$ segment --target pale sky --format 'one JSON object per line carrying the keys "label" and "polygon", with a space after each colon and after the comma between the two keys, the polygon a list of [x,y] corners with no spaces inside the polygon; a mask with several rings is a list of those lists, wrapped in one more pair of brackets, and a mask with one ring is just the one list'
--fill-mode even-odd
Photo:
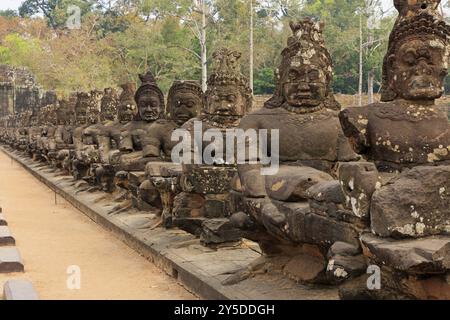
{"label": "pale sky", "polygon": [[[24,0],[0,0],[0,10],[11,9],[18,9],[18,8],[23,1]],[[383,6],[385,10],[391,8],[393,8],[393,0],[382,0]],[[445,3],[449,0],[442,0],[442,3]],[[448,9],[446,11],[448,15],[450,13]]]}
{"label": "pale sky", "polygon": [[[0,10],[11,9],[18,9],[18,8],[22,2],[22,0],[0,0]],[[392,6],[393,1],[391,0],[382,0],[385,7],[388,8],[391,6]]]}
{"label": "pale sky", "polygon": [[14,10],[18,9],[18,8],[22,2],[22,0],[0,0],[0,10],[10,9],[14,9]]}

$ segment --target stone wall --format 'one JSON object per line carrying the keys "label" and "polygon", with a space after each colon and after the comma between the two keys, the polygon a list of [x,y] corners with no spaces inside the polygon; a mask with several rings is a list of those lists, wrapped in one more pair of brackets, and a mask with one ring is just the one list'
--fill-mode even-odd
{"label": "stone wall", "polygon": [[21,112],[25,110],[37,107],[40,101],[40,89],[36,82],[34,75],[25,68],[19,67],[13,67],[5,65],[0,65],[0,116],[3,116],[11,114],[15,112]]}

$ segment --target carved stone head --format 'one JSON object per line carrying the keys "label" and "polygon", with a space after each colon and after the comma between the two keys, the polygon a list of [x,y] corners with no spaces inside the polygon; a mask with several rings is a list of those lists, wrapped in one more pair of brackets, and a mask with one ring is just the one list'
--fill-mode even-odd
{"label": "carved stone head", "polygon": [[73,94],[68,98],[70,99],[63,99],[59,100],[57,106],[56,110],[57,124],[60,125],[67,125],[72,124],[74,123],[75,109],[76,99],[74,102],[74,96]]}
{"label": "carved stone head", "polygon": [[232,122],[246,114],[251,109],[252,103],[252,93],[249,84],[248,79],[241,74],[239,68],[239,61],[241,53],[224,48],[217,51],[213,54],[214,64],[214,69],[208,80],[208,88],[205,94],[205,105],[204,113],[218,123],[223,123]]}
{"label": "carved stone head", "polygon": [[432,101],[440,97],[443,93],[444,80],[448,70],[450,26],[445,23],[437,9],[438,1],[424,1],[414,0],[400,6],[398,2],[396,6],[400,14],[390,35],[388,49],[383,62],[383,78],[381,101],[391,101],[397,99]]}
{"label": "carved stone head", "polygon": [[282,53],[282,61],[280,66],[277,71],[276,88],[275,94],[264,106],[268,108],[281,107],[297,113],[307,113],[316,111],[325,108],[340,110],[340,106],[335,99],[331,88],[332,74],[332,60],[328,51],[325,46],[322,33],[323,25],[314,21],[310,18],[306,18],[296,23],[291,22],[290,25],[293,34],[288,40],[287,46]]}
{"label": "carved stone head", "polygon": [[136,92],[135,96],[135,100],[138,108],[138,118],[143,121],[150,122],[154,121],[160,118],[163,113],[165,109],[164,96],[161,90],[157,85],[154,76],[150,71],[143,75],[138,75],[142,83]]}
{"label": "carved stone head", "polygon": [[101,121],[111,121],[115,120],[117,113],[117,108],[118,100],[116,91],[112,88],[105,88],[103,96],[101,100]]}
{"label": "carved stone head", "polygon": [[77,101],[75,107],[76,124],[79,125],[86,125],[88,122],[87,116],[88,112],[88,108],[90,96],[91,95],[89,93],[81,92],[78,93],[77,94]]}
{"label": "carved stone head", "polygon": [[136,87],[135,83],[127,83],[121,85],[122,92],[119,98],[118,107],[118,119],[120,123],[124,124],[131,121],[135,118],[137,113],[137,109],[134,97],[136,91]]}
{"label": "carved stone head", "polygon": [[99,122],[100,121],[101,107],[101,101],[103,94],[101,91],[94,90],[89,93],[89,96],[87,112],[88,123],[91,124],[95,124]]}
{"label": "carved stone head", "polygon": [[197,116],[201,112],[203,104],[203,93],[200,85],[195,81],[175,81],[169,91],[167,105],[167,112],[169,117],[180,126],[188,120]]}
{"label": "carved stone head", "polygon": [[46,108],[46,116],[47,124],[52,125],[57,125],[58,121],[57,114],[57,103],[49,105]]}

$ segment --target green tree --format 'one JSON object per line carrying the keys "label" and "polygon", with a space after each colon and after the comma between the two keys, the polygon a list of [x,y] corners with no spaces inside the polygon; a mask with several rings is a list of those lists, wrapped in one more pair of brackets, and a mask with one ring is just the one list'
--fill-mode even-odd
{"label": "green tree", "polygon": [[0,10],[0,15],[1,17],[12,18],[18,17],[18,15],[17,11],[9,9],[5,10]]}

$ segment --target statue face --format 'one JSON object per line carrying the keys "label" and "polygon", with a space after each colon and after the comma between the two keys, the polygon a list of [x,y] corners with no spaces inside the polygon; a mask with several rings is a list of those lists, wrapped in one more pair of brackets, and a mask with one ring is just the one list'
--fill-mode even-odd
{"label": "statue face", "polygon": [[90,111],[87,117],[87,119],[90,124],[94,124],[98,123],[99,119],[99,113],[95,111],[92,111],[91,113]]}
{"label": "statue face", "polygon": [[245,111],[244,99],[243,99],[242,95],[236,87],[232,85],[226,85],[218,87],[214,87],[208,92],[207,99],[207,113],[220,117],[239,116],[244,115]]}
{"label": "statue face", "polygon": [[186,91],[180,91],[174,93],[172,99],[172,103],[170,113],[173,120],[179,125],[183,124],[190,119],[196,117],[202,105],[202,98],[192,92]]}
{"label": "statue face", "polygon": [[160,111],[162,106],[158,96],[154,95],[152,95],[146,94],[148,95],[143,95],[139,97],[138,102],[138,111],[140,116],[142,120],[149,122],[157,120],[159,117]]}
{"label": "statue face", "polygon": [[120,111],[118,115],[119,122],[124,123],[126,123],[132,121],[134,117],[135,112],[134,111],[135,109],[133,108],[134,106],[128,103],[123,103],[119,108]]}
{"label": "statue face", "polygon": [[290,106],[299,107],[315,107],[323,103],[326,96],[328,84],[324,73],[321,68],[313,65],[302,65],[298,67],[291,66],[288,71],[283,84],[283,95],[286,101]]}
{"label": "statue face", "polygon": [[424,42],[423,40],[415,40],[409,41],[401,45],[396,56],[391,56],[389,59],[392,70],[390,76],[391,82],[391,86],[399,97],[409,100],[431,100],[439,98],[443,93],[443,87],[444,79],[447,74],[447,65],[448,53],[442,41],[434,39],[431,39]]}
{"label": "statue face", "polygon": [[86,111],[82,110],[76,112],[76,119],[78,124],[81,125],[85,125],[87,122],[87,118]]}
{"label": "statue face", "polygon": [[61,125],[65,125],[66,123],[65,118],[62,114],[61,116],[58,116],[58,123],[56,124]]}

